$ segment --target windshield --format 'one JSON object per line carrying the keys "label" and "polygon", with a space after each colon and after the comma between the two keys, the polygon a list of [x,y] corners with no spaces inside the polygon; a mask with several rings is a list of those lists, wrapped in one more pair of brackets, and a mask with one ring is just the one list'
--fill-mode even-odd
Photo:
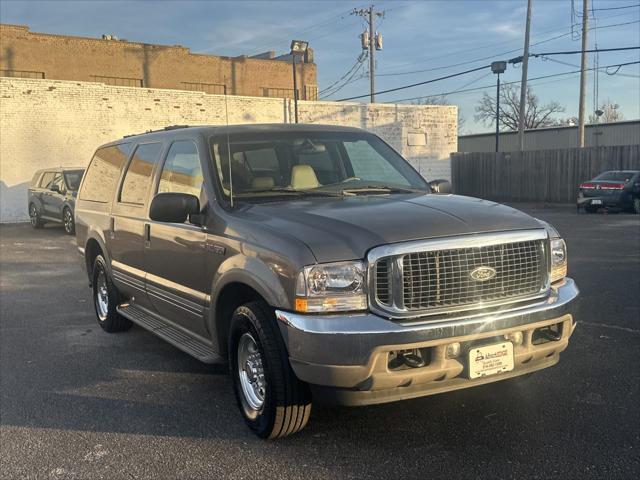
{"label": "windshield", "polygon": [[71,171],[64,171],[64,178],[68,189],[74,191],[78,191],[82,177],[84,173],[84,170],[73,170]]}
{"label": "windshield", "polygon": [[608,171],[610,172],[605,172],[597,176],[594,180],[614,181],[623,182],[629,182],[636,172],[634,171]]}
{"label": "windshield", "polygon": [[[357,132],[279,132],[230,135],[227,149],[227,136],[213,137],[211,141],[214,161],[224,194],[228,197],[230,188],[229,174],[231,170],[234,198],[251,199],[256,198],[308,195],[356,195],[406,193],[415,191],[428,192],[429,187],[425,180],[399,155],[375,135]],[[231,160],[231,169],[229,167],[229,156]]]}

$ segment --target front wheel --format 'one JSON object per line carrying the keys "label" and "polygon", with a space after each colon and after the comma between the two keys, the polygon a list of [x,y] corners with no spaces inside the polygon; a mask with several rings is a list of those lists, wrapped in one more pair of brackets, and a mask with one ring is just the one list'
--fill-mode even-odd
{"label": "front wheel", "polygon": [[255,434],[262,438],[278,438],[287,436],[302,430],[308,421],[311,410],[311,397],[308,385],[298,379],[291,368],[285,346],[276,325],[273,310],[261,302],[251,302],[237,308],[232,316],[229,339],[229,364],[237,403],[246,423]]}
{"label": "front wheel", "polygon": [[63,223],[65,231],[68,235],[73,235],[75,232],[75,227],[73,214],[69,208],[64,208],[63,215]]}

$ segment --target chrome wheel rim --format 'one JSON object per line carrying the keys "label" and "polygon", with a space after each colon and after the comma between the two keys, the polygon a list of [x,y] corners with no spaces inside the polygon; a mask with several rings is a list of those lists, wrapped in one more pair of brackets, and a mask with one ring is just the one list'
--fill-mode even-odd
{"label": "chrome wheel rim", "polygon": [[64,224],[65,230],[69,233],[71,232],[73,223],[73,219],[70,211],[69,210],[65,210],[64,215]]}
{"label": "chrome wheel rim", "polygon": [[256,342],[250,333],[244,333],[239,340],[237,350],[238,372],[241,389],[246,406],[251,410],[256,412],[261,410],[264,404],[266,385],[262,358]]}
{"label": "chrome wheel rim", "polygon": [[38,220],[37,216],[37,212],[35,206],[32,205],[30,208],[30,212],[29,213],[31,223],[34,227],[36,225]]}
{"label": "chrome wheel rim", "polygon": [[97,313],[100,320],[106,320],[108,313],[109,302],[107,284],[106,279],[106,275],[103,269],[100,269],[97,276],[96,280],[95,301]]}

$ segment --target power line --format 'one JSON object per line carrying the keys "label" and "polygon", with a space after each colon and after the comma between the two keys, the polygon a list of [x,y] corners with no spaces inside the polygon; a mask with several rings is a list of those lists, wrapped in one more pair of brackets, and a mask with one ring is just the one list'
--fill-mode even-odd
{"label": "power line", "polygon": [[635,5],[620,6],[616,7],[596,8],[592,8],[592,12],[599,11],[618,10],[632,8],[636,8],[640,7],[640,4],[633,4]]}
{"label": "power line", "polygon": [[[376,92],[375,94],[381,94],[388,93],[418,86],[443,80],[488,68],[491,65],[486,65],[472,69],[425,81]],[[530,56],[538,56],[545,55],[543,56],[562,54],[566,54],[583,53],[582,49],[577,51],[553,52],[547,52],[543,54],[531,54]],[[597,50],[601,52],[608,51],[616,51],[636,49],[640,49],[640,47],[616,47],[618,48],[604,49]],[[357,99],[366,97],[368,95],[361,95],[337,100],[338,101],[344,101]],[[508,61],[511,63],[519,63],[521,60],[520,56]],[[595,51],[593,50],[585,50],[584,52]]]}
{"label": "power line", "polygon": [[[488,56],[472,60],[449,65],[429,68],[428,69],[416,70],[412,71],[381,74],[377,76],[398,76],[442,70],[459,66],[467,65],[494,58],[511,53],[520,52],[522,48],[517,48],[511,50]],[[569,32],[530,44],[532,47],[571,35],[571,32]],[[591,30],[606,28],[637,23],[640,23],[640,20],[636,21],[602,26],[592,28]]]}
{"label": "power line", "polygon": [[[465,93],[493,88],[496,85],[486,85],[484,86],[471,88],[463,90],[456,90],[449,92],[440,93],[392,100],[384,103],[395,103],[432,97],[451,95],[457,93]],[[573,75],[581,72],[581,70],[577,70],[529,78],[528,80],[533,81],[556,77],[568,75]],[[632,61],[634,62],[629,62],[598,67],[597,70],[606,70],[610,68],[619,68],[631,65],[640,64],[640,61]],[[512,81],[503,83],[503,85],[519,84],[522,81]],[[586,69],[587,71],[592,71],[597,69],[594,67]]]}
{"label": "power line", "polygon": [[634,46],[632,47],[621,47],[613,48],[597,49],[599,48],[582,50],[567,51],[551,52],[537,53],[539,54],[533,53],[529,55],[535,57],[541,56],[560,55],[577,54],[599,52],[624,51],[631,50],[635,50],[640,49],[640,46]]}
{"label": "power line", "polygon": [[[459,76],[481,70],[490,67],[490,65],[484,65],[484,66],[445,76],[425,81],[403,86],[385,90],[373,93],[376,95],[388,93],[418,86],[439,81]],[[364,94],[366,95],[362,95],[341,99],[336,101],[345,101],[350,100],[357,99],[369,96],[369,94]]]}
{"label": "power line", "polygon": [[[432,71],[442,70],[459,66],[466,65],[493,58],[512,53],[521,51],[521,48],[516,48],[486,57],[445,66],[433,67],[428,69],[408,71],[406,72],[380,73],[377,76],[396,76],[407,75]],[[500,42],[486,45],[468,50],[461,50],[446,55],[442,55],[434,57],[430,57],[430,59],[419,62],[412,62],[409,64],[424,63],[439,58],[445,58],[458,53],[466,53],[472,51],[485,49],[489,46],[501,45],[504,43]],[[628,25],[640,23],[640,20],[597,26],[590,28],[589,31]],[[535,46],[550,42],[558,39],[572,35],[572,32],[567,32],[559,35],[532,43],[531,46]],[[556,31],[558,29],[547,31],[548,32]]]}

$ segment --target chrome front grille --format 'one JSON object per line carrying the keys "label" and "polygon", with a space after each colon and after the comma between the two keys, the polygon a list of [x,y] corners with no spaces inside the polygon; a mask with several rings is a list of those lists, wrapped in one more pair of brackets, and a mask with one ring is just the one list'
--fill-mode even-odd
{"label": "chrome front grille", "polygon": [[[452,311],[468,310],[540,296],[548,289],[549,269],[546,232],[529,231],[531,238],[527,238],[522,233],[485,235],[436,240],[431,242],[414,242],[400,247],[400,251],[394,252],[394,246],[382,247],[374,255],[372,267],[371,303],[374,308],[399,317],[413,316]],[[414,244],[416,250],[410,251]]]}

